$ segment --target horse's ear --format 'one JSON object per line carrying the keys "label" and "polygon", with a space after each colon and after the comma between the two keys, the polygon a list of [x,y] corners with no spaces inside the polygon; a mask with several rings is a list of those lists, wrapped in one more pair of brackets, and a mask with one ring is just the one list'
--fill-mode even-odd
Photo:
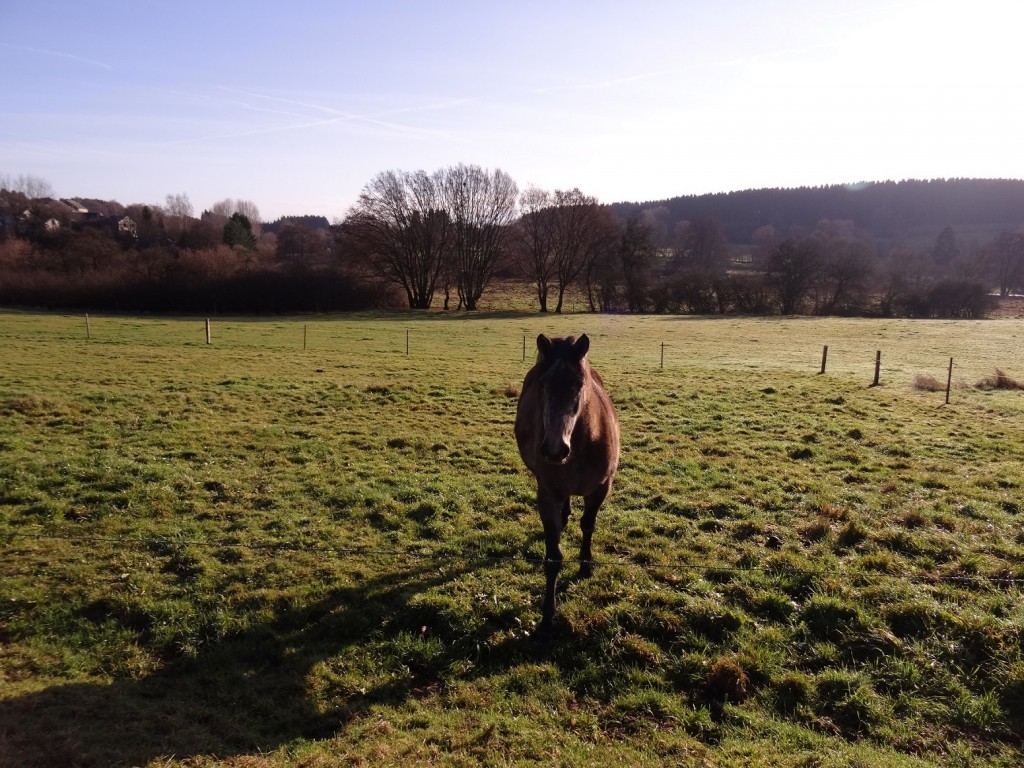
{"label": "horse's ear", "polygon": [[546,355],[551,350],[552,344],[551,340],[543,334],[539,334],[537,338],[537,347],[539,352],[542,357]]}
{"label": "horse's ear", "polygon": [[575,341],[573,348],[575,355],[578,360],[581,360],[585,358],[588,352],[590,343],[587,334],[582,334],[579,339]]}

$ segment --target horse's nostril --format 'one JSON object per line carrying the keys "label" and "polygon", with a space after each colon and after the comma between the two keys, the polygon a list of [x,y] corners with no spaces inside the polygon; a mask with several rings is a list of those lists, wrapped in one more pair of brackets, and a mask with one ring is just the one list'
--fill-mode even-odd
{"label": "horse's nostril", "polygon": [[544,459],[549,463],[560,464],[565,462],[569,457],[571,450],[569,445],[565,444],[560,444],[553,448],[549,446],[543,447],[541,451]]}

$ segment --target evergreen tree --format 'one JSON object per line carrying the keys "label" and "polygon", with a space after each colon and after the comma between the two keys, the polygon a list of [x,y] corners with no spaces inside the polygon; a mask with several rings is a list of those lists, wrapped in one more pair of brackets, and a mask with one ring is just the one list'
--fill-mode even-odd
{"label": "evergreen tree", "polygon": [[960,251],[956,236],[952,227],[948,225],[939,233],[932,251],[932,253],[935,263],[940,266],[945,266],[953,262],[959,256]]}
{"label": "evergreen tree", "polygon": [[235,212],[225,224],[223,235],[223,242],[231,247],[240,246],[249,250],[255,250],[257,242],[250,219],[241,213]]}

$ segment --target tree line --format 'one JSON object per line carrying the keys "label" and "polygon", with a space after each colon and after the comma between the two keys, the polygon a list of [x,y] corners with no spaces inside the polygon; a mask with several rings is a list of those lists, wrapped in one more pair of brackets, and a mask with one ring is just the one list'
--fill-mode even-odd
{"label": "tree line", "polygon": [[730,242],[749,243],[758,227],[769,226],[782,236],[808,234],[822,220],[850,221],[862,235],[883,246],[903,243],[925,237],[932,239],[945,225],[953,225],[961,232],[1014,229],[1024,223],[1024,180],[1006,179],[950,179],[870,182],[784,189],[761,189],[679,197],[643,203],[614,203],[612,207],[616,215],[623,219],[644,213],[656,228],[655,237],[660,247],[666,245],[677,222],[712,217],[720,221]]}
{"label": "tree line", "polygon": [[996,232],[983,243],[964,246],[952,225],[942,225],[926,248],[876,240],[853,220],[822,218],[812,226],[780,231],[770,224],[759,223],[740,242],[729,238],[729,224],[713,216],[696,216],[667,225],[659,206],[633,209],[604,205],[579,190],[522,189],[506,172],[462,164],[430,172],[391,170],[371,178],[347,214],[330,225],[323,217],[297,216],[264,225],[254,202],[227,199],[196,216],[186,193],[167,194],[164,205],[121,205],[109,201],[55,200],[48,185],[28,177],[0,177],[8,185],[0,191],[0,304],[11,305],[151,311],[255,312],[338,311],[401,304],[415,309],[474,310],[499,279],[530,284],[539,312],[563,312],[570,294],[590,312],[774,313],[934,317],[982,317],[992,308],[992,292],[1006,296],[1024,287],[1024,235],[1018,227]]}
{"label": "tree line", "polygon": [[[51,196],[31,197],[16,183],[0,190],[0,305],[154,312],[252,312],[341,311],[374,307],[395,301],[387,287],[352,273],[331,251],[329,238],[316,217],[297,217],[293,223],[285,218],[265,228],[253,201],[224,199],[197,216],[186,193],[167,194],[164,205],[128,205],[98,200],[59,200]],[[33,189],[49,189],[47,185],[36,183]]]}

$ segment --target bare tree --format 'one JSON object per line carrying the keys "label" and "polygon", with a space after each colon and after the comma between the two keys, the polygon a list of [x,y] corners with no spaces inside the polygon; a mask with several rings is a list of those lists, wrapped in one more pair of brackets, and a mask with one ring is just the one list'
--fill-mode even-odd
{"label": "bare tree", "polygon": [[242,215],[250,222],[253,234],[258,239],[260,235],[262,221],[258,207],[254,202],[247,200],[226,198],[211,205],[210,213],[227,220],[236,213]]}
{"label": "bare tree", "polygon": [[585,195],[577,189],[556,191],[552,194],[541,190],[531,189],[524,194],[519,206],[523,212],[519,224],[520,240],[525,270],[535,284],[542,313],[548,311],[548,294],[553,286],[557,293],[555,312],[561,314],[567,289],[577,280],[607,241],[609,236],[610,214],[593,197]]}
{"label": "bare tree", "polygon": [[554,217],[552,209],[552,196],[550,192],[530,186],[520,197],[519,206],[520,216],[516,229],[519,261],[521,272],[535,285],[540,311],[544,313],[548,312],[548,292],[555,275],[555,250]]}
{"label": "bare tree", "polygon": [[728,244],[723,227],[717,219],[701,217],[688,222],[683,226],[681,248],[682,262],[687,268],[713,274],[725,272],[728,258]]}
{"label": "bare tree", "polygon": [[224,218],[225,219],[230,218],[231,215],[236,212],[235,201],[231,198],[226,198],[213,204],[210,209],[210,213]]}
{"label": "bare tree", "polygon": [[622,273],[620,258],[620,235],[618,228],[607,209],[604,209],[607,214],[606,220],[609,226],[605,228],[606,236],[592,254],[583,270],[582,276],[587,298],[589,312],[607,312],[613,309],[618,299]]}
{"label": "bare tree", "polygon": [[577,279],[588,263],[605,243],[607,234],[607,211],[600,206],[595,198],[583,194],[578,188],[567,191],[556,191],[554,196],[555,210],[555,260],[558,296],[555,312],[561,313],[567,288]]}
{"label": "bare tree", "polygon": [[881,287],[878,293],[879,309],[882,315],[888,317],[909,312],[915,296],[925,294],[933,281],[934,263],[930,255],[919,251],[902,249],[895,249],[888,254],[882,275]]}
{"label": "bare tree", "polygon": [[189,220],[193,215],[193,206],[186,192],[176,194],[167,194],[165,200],[166,217],[165,221],[171,234],[177,238],[186,230]]}
{"label": "bare tree", "polygon": [[865,308],[872,277],[876,269],[876,257],[872,244],[855,236],[854,222],[845,220],[820,220],[811,239],[818,243],[821,256],[820,272],[814,286],[815,296],[815,313],[829,316],[838,312],[846,314],[858,312]]}
{"label": "bare tree", "polygon": [[640,218],[632,217],[624,225],[619,242],[618,252],[627,306],[630,312],[644,312],[649,302],[650,272],[656,250],[652,241],[652,233],[650,227],[644,224]]}
{"label": "bare tree", "polygon": [[822,265],[819,242],[811,238],[798,239],[790,238],[777,245],[770,254],[765,265],[765,270],[771,283],[775,290],[778,304],[783,315],[795,314],[800,310],[818,278]]}
{"label": "bare tree", "polygon": [[445,208],[454,227],[452,241],[451,256],[461,302],[466,310],[476,310],[481,296],[493,277],[496,267],[508,248],[511,237],[511,225],[516,215],[517,185],[509,175],[499,169],[490,172],[478,166],[461,164],[439,172]]}
{"label": "bare tree", "polygon": [[819,314],[828,315],[840,312],[846,314],[860,311],[864,308],[872,276],[875,270],[875,256],[870,244],[860,240],[844,240],[837,243],[832,244],[824,261],[818,283],[818,298],[816,310]]}
{"label": "bare tree", "polygon": [[992,275],[1001,296],[1005,297],[1024,283],[1024,234],[1020,233],[1002,232],[986,246],[985,251]]}
{"label": "bare tree", "polygon": [[388,171],[378,175],[365,186],[357,202],[339,227],[340,233],[351,249],[365,257],[372,270],[383,279],[401,286],[405,292],[410,308],[426,309],[431,306],[440,275],[451,247],[454,226],[445,208],[439,173]]}
{"label": "bare tree", "polygon": [[20,174],[16,176],[5,175],[0,176],[0,188],[23,194],[29,199],[52,198],[56,196],[51,183],[40,177],[29,174]]}
{"label": "bare tree", "polygon": [[289,264],[292,268],[301,270],[321,267],[327,263],[329,254],[326,232],[320,229],[316,229],[300,222],[290,222],[283,225],[276,241],[276,257],[279,262]]}
{"label": "bare tree", "polygon": [[776,245],[776,235],[775,228],[770,225],[763,225],[756,228],[752,234],[752,241],[755,247],[753,255],[755,264],[760,264],[764,262]]}
{"label": "bare tree", "polygon": [[258,207],[255,202],[248,200],[240,200],[235,200],[235,212],[244,216],[250,221],[254,235],[258,238],[260,237],[262,220]]}

